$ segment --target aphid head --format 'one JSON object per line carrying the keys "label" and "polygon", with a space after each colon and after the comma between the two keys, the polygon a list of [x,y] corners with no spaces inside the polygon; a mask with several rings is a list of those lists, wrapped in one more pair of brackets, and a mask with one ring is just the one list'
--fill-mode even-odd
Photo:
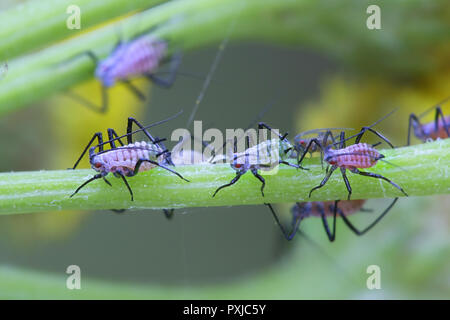
{"label": "aphid head", "polygon": [[110,87],[114,85],[115,83],[115,79],[113,75],[111,74],[114,66],[113,61],[110,59],[105,59],[98,64],[96,70],[95,69],[95,74],[96,78],[100,80],[105,87]]}
{"label": "aphid head", "polygon": [[90,156],[90,161],[92,169],[93,169],[98,172],[105,172],[105,168],[104,163],[99,156],[95,155],[91,157]]}

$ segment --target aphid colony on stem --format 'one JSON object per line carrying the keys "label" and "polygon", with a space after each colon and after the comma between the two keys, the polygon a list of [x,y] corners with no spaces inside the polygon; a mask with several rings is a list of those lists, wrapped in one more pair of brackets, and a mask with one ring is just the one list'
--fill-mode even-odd
{"label": "aphid colony on stem", "polygon": [[[119,137],[113,128],[108,129],[108,141],[103,142],[102,133],[96,132],[72,168],[76,168],[83,157],[89,149],[89,160],[92,167],[98,173],[78,187],[70,197],[72,197],[80,191],[84,186],[93,181],[102,178],[108,185],[112,184],[105,178],[109,173],[113,173],[117,177],[122,179],[130,194],[132,202],[134,198],[133,192],[127,181],[126,177],[130,177],[134,176],[139,172],[151,170],[153,168],[160,167],[176,175],[185,181],[189,181],[175,171],[168,167],[173,165],[170,151],[164,147],[162,143],[165,139],[154,138],[147,129],[154,126],[168,121],[179,115],[181,112],[174,116],[145,127],[134,118],[128,117],[127,134]],[[132,142],[132,135],[141,131],[144,133],[150,141]],[[132,128],[134,122],[140,129],[133,132]],[[110,144],[110,150],[104,150],[104,144]],[[126,137],[128,145],[124,145],[121,139]],[[90,147],[97,138],[97,145]],[[116,146],[115,141],[120,143],[119,147]],[[98,148],[98,152],[94,151]]]}

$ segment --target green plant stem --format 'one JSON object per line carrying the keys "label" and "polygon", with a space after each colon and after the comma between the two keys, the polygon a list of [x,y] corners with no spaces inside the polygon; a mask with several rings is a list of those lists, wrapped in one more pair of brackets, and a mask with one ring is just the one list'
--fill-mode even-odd
{"label": "green plant stem", "polygon": [[[235,185],[221,190],[213,199],[212,194],[220,186],[229,182],[236,175],[228,164],[179,166],[175,169],[191,182],[186,182],[163,169],[157,168],[128,179],[134,193],[134,201],[130,201],[130,195],[121,180],[111,177],[112,188],[100,179],[89,184],[73,197],[69,198],[75,189],[94,174],[94,170],[74,170],[6,173],[0,174],[0,214],[26,213],[42,211],[70,209],[92,210],[103,209],[150,209],[243,205],[317,200],[321,201],[347,198],[347,191],[339,171],[335,172],[325,186],[308,197],[309,191],[320,183],[325,173],[316,157],[305,161],[304,165],[311,170],[305,171],[281,165],[277,174],[264,176],[266,180],[265,197],[260,194],[261,183],[249,173],[245,174]],[[403,148],[382,150],[386,160],[396,165],[396,167],[380,161],[375,167],[366,170],[383,175],[398,184],[411,196],[419,196],[450,193],[449,169],[450,165],[450,139]],[[352,199],[381,198],[391,198],[403,195],[396,188],[381,180],[353,174],[349,172],[348,176],[353,189]]]}
{"label": "green plant stem", "polygon": [[[11,8],[0,13],[0,53],[0,61],[6,59],[10,60],[15,57],[40,48],[64,38],[72,36],[90,27],[118,16],[124,15],[131,12],[149,8],[166,0],[135,0],[131,1],[123,0],[41,0],[39,1],[29,1]],[[69,29],[66,24],[66,20],[72,15],[66,12],[67,8],[72,5],[77,5],[80,9],[80,29]]]}
{"label": "green plant stem", "polygon": [[[155,26],[154,34],[170,41],[172,51],[180,49],[187,51],[215,43],[220,43],[227,34],[232,21],[236,18],[236,25],[230,35],[231,40],[242,40],[305,46],[317,50],[352,64],[360,69],[375,72],[393,71],[410,74],[437,66],[427,59],[428,49],[438,47],[447,31],[446,16],[431,23],[427,17],[446,10],[439,9],[447,3],[440,0],[430,7],[425,1],[413,0],[400,2],[384,1],[379,2],[384,6],[383,32],[367,30],[365,9],[371,1],[339,1],[283,0],[183,0],[168,2],[53,46],[34,54],[10,61],[9,73],[0,81],[0,115],[30,104],[93,77],[94,64],[85,56],[80,56],[76,59],[69,59],[87,50],[91,50],[101,57],[107,56],[117,42],[118,30],[126,40]],[[398,25],[401,19],[415,20],[415,24],[406,23]],[[428,24],[422,29],[416,25]]]}

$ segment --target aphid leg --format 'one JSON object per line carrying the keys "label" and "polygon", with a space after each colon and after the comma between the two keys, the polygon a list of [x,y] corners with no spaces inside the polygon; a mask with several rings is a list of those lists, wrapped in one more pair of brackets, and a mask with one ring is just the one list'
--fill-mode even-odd
{"label": "aphid leg", "polygon": [[131,144],[133,142],[132,139],[132,127],[134,122],[144,133],[150,140],[153,144],[156,144],[157,142],[155,138],[151,135],[145,127],[134,118],[133,117],[129,117],[128,119],[127,130],[127,144]]}
{"label": "aphid leg", "polygon": [[130,80],[126,79],[123,79],[119,81],[126,85],[127,88],[141,101],[145,101],[145,96],[136,86],[132,84]]}
{"label": "aphid leg", "polygon": [[174,209],[163,209],[163,212],[165,216],[168,220],[171,220],[173,217],[174,213]]}
{"label": "aphid leg", "polygon": [[126,186],[129,192],[131,197],[131,201],[134,201],[134,197],[133,192],[126,178],[122,173],[118,172],[114,173],[119,176],[122,179]]}
{"label": "aphid leg", "polygon": [[109,181],[109,179],[108,181],[104,175],[103,178],[103,179],[105,182],[106,183],[111,187],[112,187],[112,185]]}
{"label": "aphid leg", "polygon": [[132,176],[136,175],[139,171],[139,169],[143,162],[148,162],[166,170],[176,175],[180,178],[188,182],[190,182],[189,180],[185,179],[182,175],[175,171],[155,161],[146,159],[139,159],[137,162],[133,172],[131,175]]}
{"label": "aphid leg", "polygon": [[309,199],[311,196],[312,192],[324,186],[327,182],[334,171],[335,169],[336,171],[337,167],[336,165],[332,165],[330,170],[329,170],[324,178],[321,182],[320,185],[315,187],[310,190],[309,195]]}
{"label": "aphid leg", "polygon": [[342,211],[341,209],[337,208],[337,204],[335,202],[335,210],[337,209],[338,213],[342,218],[349,229],[353,231],[356,235],[360,236],[364,234],[374,227],[390,210],[394,205],[397,202],[398,198],[395,198],[387,208],[368,226],[364,229],[362,230],[358,230],[348,219]]}
{"label": "aphid leg", "polygon": [[270,210],[277,224],[282,232],[284,236],[288,241],[292,240],[295,236],[299,227],[301,220],[302,222],[302,217],[299,215],[295,217],[295,222],[293,223],[293,227],[291,231],[289,232],[288,233],[279,220],[279,219],[275,211],[270,203],[265,203],[265,204]]}
{"label": "aphid leg", "polygon": [[[409,116],[408,132],[407,141],[407,146],[411,145],[410,144],[411,131],[412,127],[415,133],[416,129],[419,129],[421,132],[422,137],[425,136],[425,134],[423,130],[423,128],[418,117],[413,113],[412,112]],[[420,138],[422,138],[421,137],[417,137]]]}
{"label": "aphid leg", "polygon": [[212,197],[216,197],[214,196],[222,189],[230,186],[234,184],[239,180],[243,173],[242,174],[239,170],[238,172],[237,170],[236,175],[228,184],[223,185],[218,188],[217,188]]}
{"label": "aphid leg", "polygon": [[250,170],[255,177],[260,180],[262,184],[261,189],[261,193],[264,198],[264,191],[265,183],[265,179],[258,173],[258,169],[256,168],[251,168]]}
{"label": "aphid leg", "polygon": [[[337,216],[336,210],[334,210],[333,219],[333,231],[331,232],[328,224],[326,215],[324,209],[323,204],[320,204],[317,206],[320,213],[324,229],[325,229],[327,236],[330,242],[332,242],[335,240],[336,232],[336,214]],[[340,200],[336,200],[338,201],[335,201],[335,209],[337,206],[337,202]]]}
{"label": "aphid leg", "polygon": [[120,139],[118,135],[115,131],[114,129],[110,128],[107,129],[108,135],[108,137],[111,149],[115,149],[116,148],[115,141],[116,139],[120,144],[121,146],[125,146],[124,145]]}
{"label": "aphid leg", "polygon": [[355,144],[358,144],[360,141],[363,135],[368,131],[372,132],[374,134],[387,143],[391,148],[395,148],[393,144],[384,136],[380,133],[375,130],[372,129],[372,128],[365,126],[364,128],[363,126],[360,132],[356,137]]}
{"label": "aphid leg", "polygon": [[353,173],[355,173],[364,176],[371,177],[379,179],[382,179],[386,181],[402,192],[405,196],[409,196],[408,195],[402,188],[392,181],[385,177],[381,175],[369,172],[366,172],[360,171],[356,168],[355,168],[350,171]]}
{"label": "aphid leg", "polygon": [[97,179],[99,179],[103,177],[104,176],[100,173],[98,174],[97,174],[83,183],[83,184],[78,187],[72,195],[70,195],[70,199],[71,198],[76,194],[85,186],[89,183]]}
{"label": "aphid leg", "polygon": [[98,147],[100,152],[103,151],[103,140],[102,133],[100,132],[98,132],[94,134],[90,141],[87,145],[78,159],[75,163],[72,169],[75,169],[78,165],[81,160],[84,156],[87,151],[94,141],[96,138],[98,142]]}
{"label": "aphid leg", "polygon": [[172,160],[172,155],[166,147],[164,143],[162,142],[166,140],[167,139],[161,139],[157,136],[155,136],[156,142],[158,144],[159,144],[163,151],[157,154],[156,157],[157,158],[163,154],[167,154],[166,155],[164,158],[164,163],[162,164],[172,165],[170,166],[175,166],[175,165]]}
{"label": "aphid leg", "polygon": [[450,137],[450,123],[447,124],[441,108],[439,105],[437,108],[436,106],[435,123],[435,132],[438,132],[439,130],[439,117],[441,117],[442,123],[442,124],[447,135],[447,137]]}
{"label": "aphid leg", "polygon": [[351,188],[350,184],[346,175],[346,169],[344,168],[340,168],[341,173],[347,189],[348,191],[348,198],[346,199],[350,200],[352,192],[352,188]]}
{"label": "aphid leg", "polygon": [[[316,138],[312,138],[314,139],[311,139],[302,155],[298,160],[298,166],[301,167],[301,164],[305,156],[308,152],[308,151],[312,146],[313,142],[314,143],[320,148],[322,154],[323,150],[322,146],[320,142]],[[322,162],[322,168],[323,166],[323,160]],[[298,155],[299,157],[299,154]]]}
{"label": "aphid leg", "polygon": [[[267,129],[272,132],[273,132],[273,129],[268,125],[263,122],[259,122],[258,125],[258,130],[263,129]],[[277,134],[280,139],[280,140],[284,140],[286,138],[287,134],[287,133],[283,136],[280,135],[280,133],[277,133]]]}
{"label": "aphid leg", "polygon": [[181,52],[176,52],[173,56],[171,60],[171,64],[169,72],[169,77],[166,79],[159,77],[154,74],[145,74],[146,77],[154,83],[164,88],[169,88],[172,86],[176,79],[177,72],[179,68],[181,62],[181,58],[182,56]]}

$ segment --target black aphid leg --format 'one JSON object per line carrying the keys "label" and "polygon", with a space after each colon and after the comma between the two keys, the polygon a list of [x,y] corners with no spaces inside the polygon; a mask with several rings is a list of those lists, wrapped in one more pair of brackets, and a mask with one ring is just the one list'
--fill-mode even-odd
{"label": "black aphid leg", "polygon": [[[413,129],[414,134],[420,139],[424,139],[425,135],[422,125],[418,117],[413,113],[412,112],[409,116],[408,130],[407,141],[407,146],[411,145],[410,144],[411,133],[411,129]],[[416,135],[418,135],[418,131],[420,131],[420,137]]]}
{"label": "black aphid leg", "polygon": [[398,198],[395,198],[387,208],[368,226],[364,229],[362,230],[358,230],[348,219],[342,211],[343,210],[338,209],[338,212],[340,216],[341,216],[348,228],[352,230],[356,235],[360,236],[364,234],[374,227],[391,209],[394,205],[397,202]]}
{"label": "black aphid leg", "polygon": [[[270,126],[263,122],[259,122],[258,125],[258,130],[264,129],[268,129],[269,131],[274,132],[274,131]],[[276,132],[278,136],[281,139],[279,140],[284,140],[286,138],[287,134],[287,133],[283,136],[281,136],[279,132]]]}
{"label": "black aphid leg", "polygon": [[76,194],[85,186],[91,182],[98,179],[102,178],[104,176],[100,173],[98,174],[97,174],[83,183],[83,184],[78,187],[72,195],[70,195],[70,199],[71,198]]}
{"label": "black aphid leg", "polygon": [[216,197],[214,196],[222,189],[230,186],[234,184],[239,180],[242,175],[242,174],[239,170],[237,173],[236,171],[236,176],[227,184],[223,185],[218,188],[217,188],[212,197]]}
{"label": "black aphid leg", "polygon": [[265,179],[258,173],[258,169],[256,168],[251,168],[250,170],[255,177],[262,183],[261,189],[261,193],[264,198]]}
{"label": "black aphid leg", "polygon": [[352,192],[352,189],[346,174],[346,169],[344,168],[340,168],[341,173],[347,189],[348,191],[348,196],[347,200],[350,200]]}
{"label": "black aphid leg", "polygon": [[108,181],[104,175],[103,178],[103,179],[105,182],[106,183],[111,187],[112,187],[112,185],[109,181],[109,179]]}
{"label": "black aphid leg", "polygon": [[127,144],[131,144],[133,142],[132,137],[132,132],[133,123],[135,123],[144,133],[150,140],[153,144],[156,144],[156,140],[141,123],[134,118],[133,117],[129,117],[128,119],[127,128]]}
{"label": "black aphid leg", "polygon": [[122,173],[118,172],[116,172],[115,175],[116,175],[122,179],[127,188],[129,192],[131,197],[131,201],[134,201],[134,197],[133,192],[126,178]]}
{"label": "black aphid leg", "polygon": [[177,72],[181,63],[182,56],[181,52],[177,52],[172,56],[168,78],[163,78],[159,77],[154,74],[145,74],[146,77],[158,86],[169,89],[174,83],[176,79]]}
{"label": "black aphid leg", "polygon": [[124,146],[123,142],[121,140],[118,135],[115,131],[114,129],[110,128],[107,129],[108,135],[108,137],[111,149],[115,149],[116,148],[115,141],[116,139],[120,144],[122,146]]}
{"label": "black aphid leg", "polygon": [[367,127],[365,126],[364,128],[363,126],[360,132],[356,137],[355,144],[359,143],[362,137],[367,131],[371,132],[377,136],[385,142],[392,148],[395,148],[393,144],[383,135],[377,131],[372,129],[373,128]]}
{"label": "black aphid leg", "polygon": [[72,169],[75,169],[88,150],[90,146],[91,146],[95,139],[97,139],[98,144],[99,152],[103,151],[103,140],[102,133],[100,132],[98,132],[94,134],[90,141],[87,145],[78,159],[75,163]]}
{"label": "black aphid leg", "polygon": [[[317,145],[320,149],[322,153],[323,151],[323,149],[321,143],[316,138],[312,138],[314,139],[311,139],[304,151],[300,158],[298,160],[298,166],[301,167],[301,164],[305,156],[308,152],[310,148],[311,148],[313,143]],[[323,163],[322,161],[322,165],[323,167]],[[299,157],[299,154],[298,155]]]}
{"label": "black aphid leg", "polygon": [[175,209],[163,209],[163,212],[165,216],[168,220],[171,220],[173,218],[174,212]]}
{"label": "black aphid leg", "polygon": [[[335,203],[333,213],[333,230],[332,232],[330,231],[325,212],[323,204],[319,204],[317,207],[320,213],[324,229],[330,242],[334,242],[336,235],[336,219],[337,211],[336,213],[337,204],[339,201],[338,199]],[[332,206],[330,206],[330,209],[332,209]]]}
{"label": "black aphid leg", "polygon": [[323,187],[327,182],[332,174],[337,168],[337,166],[333,165],[324,178],[321,182],[319,186],[317,186],[311,189],[309,193],[309,197],[311,197],[312,192],[318,189]]}
{"label": "black aphid leg", "polygon": [[447,135],[447,137],[450,137],[450,123],[447,123],[444,115],[440,106],[437,106],[436,108],[435,121],[435,132],[438,132],[439,130],[439,117],[441,118],[443,127]]}
{"label": "black aphid leg", "polygon": [[148,162],[166,170],[176,175],[180,178],[188,182],[190,182],[189,180],[185,179],[182,175],[175,171],[155,161],[147,159],[139,159],[137,162],[135,167],[133,171],[130,176],[132,176],[136,175],[139,171],[140,166],[145,162]]}
{"label": "black aphid leg", "polygon": [[367,172],[359,171],[357,168],[350,170],[354,173],[364,176],[371,177],[384,180],[386,181],[399,190],[406,196],[408,196],[408,195],[402,188],[392,181],[385,177],[381,175],[369,172]]}
{"label": "black aphid leg", "polygon": [[281,223],[271,204],[267,203],[264,204],[270,209],[270,210],[276,222],[283,234],[286,239],[286,240],[291,241],[295,236],[299,227],[301,220],[302,222],[302,218],[300,215],[296,216],[295,221],[293,224],[293,229],[289,232],[288,233]]}

